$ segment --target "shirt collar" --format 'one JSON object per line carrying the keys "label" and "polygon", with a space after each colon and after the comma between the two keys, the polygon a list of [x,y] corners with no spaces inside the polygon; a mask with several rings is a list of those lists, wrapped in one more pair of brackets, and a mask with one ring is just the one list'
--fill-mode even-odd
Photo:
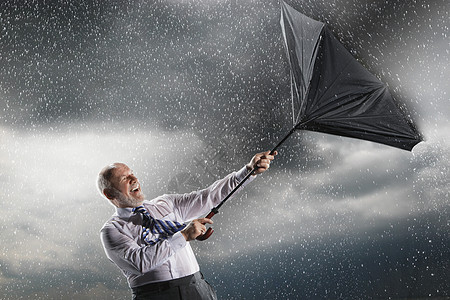
{"label": "shirt collar", "polygon": [[134,209],[130,208],[116,208],[117,215],[121,218],[129,218],[132,214],[133,213],[132,210]]}

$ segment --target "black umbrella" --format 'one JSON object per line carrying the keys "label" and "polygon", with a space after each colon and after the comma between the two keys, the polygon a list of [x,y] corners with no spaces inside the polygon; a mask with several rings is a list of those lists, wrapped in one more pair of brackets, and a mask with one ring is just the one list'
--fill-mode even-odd
{"label": "black umbrella", "polygon": [[[411,151],[416,144],[422,141],[422,137],[413,123],[396,103],[385,85],[358,62],[333,35],[324,23],[312,19],[297,11],[283,1],[281,7],[281,26],[290,67],[292,105],[294,126],[284,138],[272,149],[272,153],[291,135],[297,130],[308,130],[361,139],[375,142]],[[217,211],[253,173],[255,169],[216,207],[205,217],[210,218],[219,212]],[[197,239],[202,240],[207,238],[214,232],[210,227],[207,232]]]}

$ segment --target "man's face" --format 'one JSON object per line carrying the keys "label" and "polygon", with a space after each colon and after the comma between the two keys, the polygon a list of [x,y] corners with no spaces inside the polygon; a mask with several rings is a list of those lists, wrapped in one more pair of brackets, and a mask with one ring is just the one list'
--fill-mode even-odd
{"label": "man's face", "polygon": [[134,175],[132,171],[129,167],[124,164],[116,164],[116,167],[113,171],[113,175],[111,179],[111,182],[116,189],[121,193],[116,196],[117,204],[118,207],[135,207],[141,205],[144,199],[144,195],[142,192],[139,181]]}

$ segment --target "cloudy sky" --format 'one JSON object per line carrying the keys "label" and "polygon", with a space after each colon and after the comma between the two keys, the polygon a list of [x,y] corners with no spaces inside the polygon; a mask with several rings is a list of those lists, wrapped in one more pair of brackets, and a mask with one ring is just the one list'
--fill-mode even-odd
{"label": "cloudy sky", "polygon": [[[237,1],[2,1],[0,5],[0,215],[0,299],[123,299],[129,297],[128,285],[118,269],[104,257],[98,231],[115,209],[97,194],[95,178],[102,166],[119,160],[130,165],[140,179],[148,199],[167,192],[184,192],[206,185],[247,163],[255,152],[272,148],[291,127],[289,72],[279,25],[280,9],[278,1],[247,0]],[[449,58],[449,4],[447,0],[334,1],[289,1],[290,5],[327,24],[348,50],[387,85],[396,98],[406,105],[426,139],[410,152],[368,142],[309,132],[299,132],[283,146],[273,167],[227,204],[214,219],[215,234],[208,241],[192,243],[203,272],[222,299],[359,298],[413,298],[449,296],[450,229],[449,176],[450,161]]]}

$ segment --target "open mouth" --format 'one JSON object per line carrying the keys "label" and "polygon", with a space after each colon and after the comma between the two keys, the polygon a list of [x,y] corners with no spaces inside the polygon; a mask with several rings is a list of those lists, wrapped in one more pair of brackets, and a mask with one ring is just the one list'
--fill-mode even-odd
{"label": "open mouth", "polygon": [[138,185],[137,185],[131,189],[130,192],[134,193],[139,192],[139,190],[140,186]]}

